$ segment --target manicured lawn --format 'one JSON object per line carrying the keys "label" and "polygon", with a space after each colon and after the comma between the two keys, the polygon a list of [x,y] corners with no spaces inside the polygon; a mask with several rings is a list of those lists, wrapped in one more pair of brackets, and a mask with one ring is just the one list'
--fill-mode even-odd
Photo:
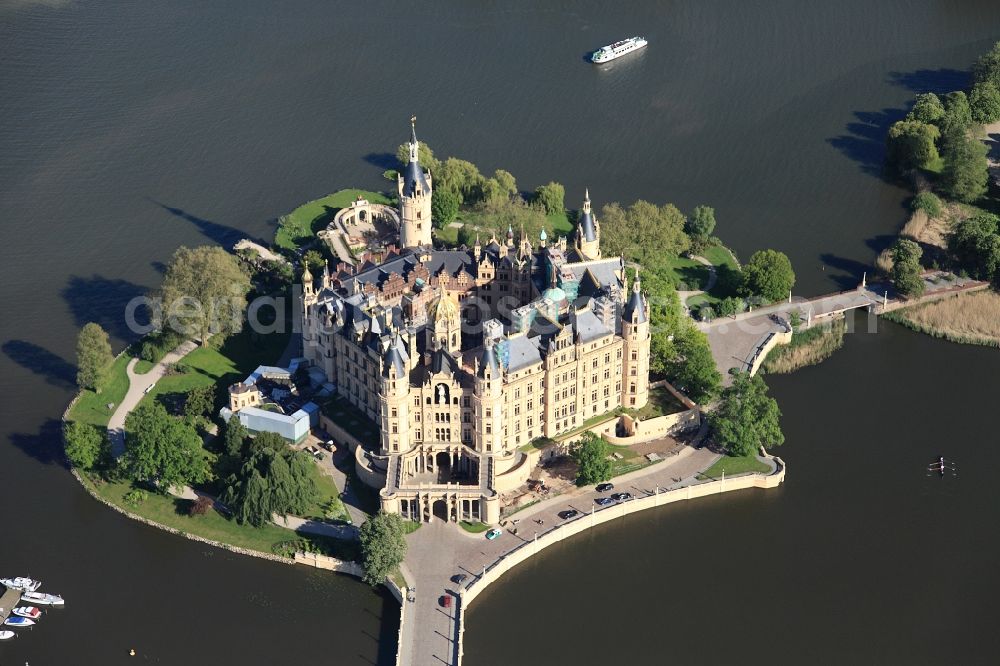
{"label": "manicured lawn", "polygon": [[722,246],[711,246],[702,252],[702,256],[716,266],[727,266],[735,270],[738,266],[736,261],[731,252],[726,248]]}
{"label": "manicured lawn", "polygon": [[489,526],[481,522],[460,521],[460,526],[465,530],[471,533],[481,533],[490,529]]}
{"label": "manicured lawn", "polygon": [[[312,536],[270,524],[257,528],[247,525],[241,525],[234,520],[225,517],[213,510],[201,516],[189,516],[186,512],[188,501],[152,493],[137,507],[127,507],[122,499],[132,488],[129,483],[93,482],[89,478],[87,482],[95,489],[100,496],[137,514],[161,524],[206,538],[271,554],[273,545],[283,542],[301,539],[308,541],[314,541]],[[316,539],[317,545],[323,540]]]}
{"label": "manicured lawn", "polygon": [[754,472],[767,472],[771,469],[769,466],[761,462],[754,456],[738,457],[724,456],[710,467],[699,475],[699,478],[706,479],[716,479],[721,478],[723,472],[728,476]]}
{"label": "manicured lawn", "polygon": [[456,227],[449,227],[451,226],[440,229],[434,229],[433,234],[437,240],[449,246],[454,246],[458,245],[458,233],[460,229]]}
{"label": "manicured lawn", "polygon": [[643,420],[676,413],[684,411],[687,408],[679,401],[664,387],[650,388],[649,397],[649,402],[644,406],[637,410],[629,410],[633,415]]}
{"label": "manicured lawn", "polygon": [[143,359],[139,359],[136,364],[133,371],[137,374],[145,374],[151,370],[154,364],[149,361]]}
{"label": "manicured lawn", "polygon": [[320,470],[318,465],[314,465],[312,471],[314,481],[319,492],[317,499],[310,508],[306,510],[305,518],[341,520],[345,522],[350,522],[350,516],[340,498],[340,491],[331,477]]}
{"label": "manicured lawn", "polygon": [[131,357],[127,352],[120,355],[114,362],[108,374],[107,379],[100,394],[90,390],[82,391],[79,399],[70,412],[69,419],[105,428],[115,408],[107,409],[107,403],[113,403],[116,407],[122,401],[128,390],[128,381],[126,369]]}
{"label": "manicured lawn", "polygon": [[404,529],[406,534],[410,534],[416,531],[421,527],[422,523],[417,521],[409,520],[404,520]]}
{"label": "manicured lawn", "polygon": [[183,373],[164,376],[143,400],[158,399],[169,405],[181,399],[181,395],[194,388],[217,384],[217,400],[222,401],[229,385],[243,379],[259,365],[277,362],[287,343],[290,333],[276,333],[260,336],[246,329],[240,333],[227,339],[218,350],[213,343],[206,347],[198,347],[179,362],[186,369]]}
{"label": "manicured lawn", "polygon": [[709,276],[708,268],[695,260],[679,256],[665,257],[664,266],[675,278],[680,290],[701,290],[706,286]]}
{"label": "manicured lawn", "polygon": [[573,230],[575,221],[577,217],[576,213],[567,209],[562,213],[555,213],[546,215],[547,227],[556,233],[556,236],[562,235],[567,237]]}
{"label": "manicured lawn", "polygon": [[275,243],[278,247],[291,250],[314,241],[316,232],[326,227],[332,220],[338,210],[349,205],[360,196],[373,203],[384,204],[393,204],[392,200],[384,194],[356,189],[345,189],[302,205],[279,219],[279,227],[275,235]]}

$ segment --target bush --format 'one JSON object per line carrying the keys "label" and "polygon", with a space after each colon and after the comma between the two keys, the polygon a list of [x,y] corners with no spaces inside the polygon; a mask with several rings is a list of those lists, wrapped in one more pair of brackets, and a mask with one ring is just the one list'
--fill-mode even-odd
{"label": "bush", "polygon": [[188,508],[188,512],[190,516],[204,515],[215,505],[211,498],[204,496],[199,496],[197,499],[191,502]]}
{"label": "bush", "polygon": [[930,217],[939,217],[942,212],[942,207],[940,199],[931,192],[925,191],[917,194],[911,201],[911,209],[915,211],[922,210]]}
{"label": "bush", "polygon": [[133,489],[124,495],[123,501],[127,507],[135,508],[142,504],[148,497],[148,492],[141,489]]}
{"label": "bush", "polygon": [[162,330],[147,335],[141,342],[139,355],[141,359],[145,360],[152,363],[157,363],[169,352],[178,346],[184,340],[183,336],[171,330]]}

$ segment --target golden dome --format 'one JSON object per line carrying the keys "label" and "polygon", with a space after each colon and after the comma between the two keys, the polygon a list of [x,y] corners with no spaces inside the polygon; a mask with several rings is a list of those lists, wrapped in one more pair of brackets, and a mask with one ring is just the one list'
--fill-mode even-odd
{"label": "golden dome", "polygon": [[430,304],[428,311],[428,316],[432,321],[451,320],[458,318],[458,309],[453,300],[443,292]]}

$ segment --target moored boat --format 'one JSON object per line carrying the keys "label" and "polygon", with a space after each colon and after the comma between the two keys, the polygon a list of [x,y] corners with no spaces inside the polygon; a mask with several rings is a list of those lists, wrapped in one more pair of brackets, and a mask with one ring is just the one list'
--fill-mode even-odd
{"label": "moored boat", "polygon": [[39,618],[42,613],[38,608],[31,606],[17,607],[12,610],[14,615],[35,620]]}
{"label": "moored boat", "polygon": [[22,601],[43,605],[61,606],[65,603],[63,598],[57,595],[34,592],[25,592],[22,596]]}
{"label": "moored boat", "polygon": [[634,36],[600,48],[591,54],[591,62],[599,64],[608,62],[643,48],[649,43],[644,37]]}
{"label": "moored boat", "polygon": [[18,590],[25,592],[34,592],[41,586],[41,582],[27,577],[16,577],[14,578],[6,578],[0,579],[0,583],[8,588]]}
{"label": "moored boat", "polygon": [[0,633],[0,641],[12,639],[16,636],[15,632],[8,630],[2,630]]}
{"label": "moored boat", "polygon": [[34,625],[35,621],[31,619],[23,617],[14,616],[7,619],[4,624],[8,626],[19,627],[28,627]]}

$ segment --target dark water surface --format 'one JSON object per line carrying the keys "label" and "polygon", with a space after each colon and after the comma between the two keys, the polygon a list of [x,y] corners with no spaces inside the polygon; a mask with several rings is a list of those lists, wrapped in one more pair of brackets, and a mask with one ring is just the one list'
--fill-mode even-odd
{"label": "dark water surface", "polygon": [[[916,91],[960,87],[975,57],[1000,36],[1000,4],[984,1],[798,2],[482,3],[172,2],[142,3],[9,0],[0,5],[0,224],[6,235],[0,262],[0,395],[0,574],[30,572],[72,602],[22,639],[0,646],[0,663],[127,663],[129,646],[152,663],[391,663],[396,604],[348,579],[242,558],[178,539],[121,518],[89,499],[58,462],[58,416],[72,392],[74,338],[83,322],[97,320],[123,344],[122,304],[160,281],[159,269],[177,246],[271,236],[273,219],[305,200],[350,185],[377,187],[412,114],[435,152],[514,172],[525,190],[552,179],[565,183],[571,205],[588,185],[596,202],[646,200],[716,206],[720,234],[744,257],[763,245],[787,251],[797,268],[800,293],[813,294],[852,285],[905,216],[904,192],[880,179],[882,136]],[[982,663],[994,661],[997,640],[986,624],[996,593],[997,512],[988,473],[997,466],[992,414],[998,371],[995,351],[961,348],[892,329],[886,334],[853,336],[844,352],[825,365],[773,383],[785,413],[790,480],[781,491],[737,495],[666,510],[596,531],[521,568],[472,606],[466,650],[469,664],[645,662],[712,663]],[[652,41],[646,52],[600,69],[582,62],[586,51],[635,32]],[[920,470],[940,450],[965,463],[958,483],[929,484]]]}

